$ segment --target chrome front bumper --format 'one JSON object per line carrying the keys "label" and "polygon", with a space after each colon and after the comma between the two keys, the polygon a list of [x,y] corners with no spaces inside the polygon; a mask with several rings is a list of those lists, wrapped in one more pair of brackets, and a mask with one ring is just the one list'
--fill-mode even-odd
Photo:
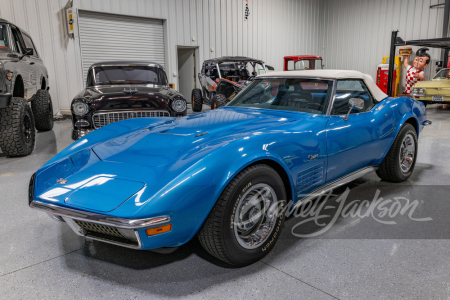
{"label": "chrome front bumper", "polygon": [[77,234],[84,237],[124,247],[135,249],[141,249],[142,245],[140,237],[137,229],[145,228],[163,224],[170,222],[171,218],[169,216],[165,216],[143,219],[128,219],[113,217],[86,211],[63,207],[58,205],[41,202],[42,201],[32,200],[29,205],[33,209],[44,211],[48,213],[52,219],[66,222],[73,231]]}

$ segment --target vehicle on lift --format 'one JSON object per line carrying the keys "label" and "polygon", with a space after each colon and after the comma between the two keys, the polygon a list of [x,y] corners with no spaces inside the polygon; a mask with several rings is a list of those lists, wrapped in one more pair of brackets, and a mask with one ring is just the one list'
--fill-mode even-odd
{"label": "vehicle on lift", "polygon": [[416,100],[423,102],[426,107],[429,104],[436,104],[434,103],[443,104],[450,103],[450,95],[448,91],[450,88],[450,68],[443,68],[438,71],[435,75],[432,80],[428,81],[420,81],[414,84],[412,88],[411,96]]}
{"label": "vehicle on lift", "polygon": [[233,57],[226,56],[205,61],[199,74],[199,78],[201,89],[194,89],[191,96],[192,104],[192,108],[194,112],[201,112],[203,103],[210,105],[212,110],[225,105],[230,101],[252,81],[257,75],[266,73],[275,69],[266,65],[263,61],[246,57],[241,57],[237,56]]}
{"label": "vehicle on lift", "polygon": [[323,69],[324,66],[322,62],[322,57],[318,56],[308,55],[298,55],[296,56],[288,56],[284,57],[284,71],[289,71],[310,70],[314,70]]}
{"label": "vehicle on lift", "polygon": [[115,122],[135,118],[157,118],[178,117],[187,116],[187,106],[186,101],[180,93],[170,88],[164,68],[157,63],[138,61],[110,61],[95,63],[89,68],[87,75],[86,88],[75,96],[71,104],[72,120],[73,124],[72,139],[77,140],[96,129]]}
{"label": "vehicle on lift", "polygon": [[59,153],[32,176],[29,188],[29,207],[49,213],[53,219],[67,223],[76,234],[92,239],[134,249],[148,250],[164,247],[177,247],[198,236],[201,244],[210,254],[231,265],[244,266],[260,260],[274,247],[283,227],[284,217],[306,201],[333,190],[373,171],[382,179],[389,182],[403,182],[411,176],[417,159],[418,137],[424,126],[429,124],[423,104],[408,97],[390,98],[378,88],[371,77],[355,71],[315,71],[277,72],[260,75],[225,107],[181,118],[162,119],[142,118],[117,122],[95,131]]}
{"label": "vehicle on lift", "polygon": [[50,131],[53,127],[53,110],[51,97],[48,91],[48,73],[29,34],[15,25],[4,19],[0,19],[0,149],[6,156],[13,157],[29,155],[34,150],[36,129],[40,131]]}

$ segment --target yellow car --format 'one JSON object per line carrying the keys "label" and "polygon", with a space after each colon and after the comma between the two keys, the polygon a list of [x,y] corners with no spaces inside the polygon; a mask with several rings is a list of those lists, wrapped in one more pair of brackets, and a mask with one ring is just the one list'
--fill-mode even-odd
{"label": "yellow car", "polygon": [[438,71],[431,81],[422,81],[415,84],[412,89],[411,95],[415,100],[422,101],[425,105],[433,103],[443,103],[450,102],[450,68],[446,68]]}

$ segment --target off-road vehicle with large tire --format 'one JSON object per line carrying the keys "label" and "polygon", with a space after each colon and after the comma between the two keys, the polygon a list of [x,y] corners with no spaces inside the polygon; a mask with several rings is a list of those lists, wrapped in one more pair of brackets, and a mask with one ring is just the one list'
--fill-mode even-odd
{"label": "off-road vehicle with large tire", "polygon": [[263,61],[246,57],[231,57],[227,56],[204,61],[199,78],[201,89],[193,89],[191,97],[193,112],[201,112],[203,103],[210,105],[212,110],[225,105],[230,101],[259,74],[263,74],[274,70],[274,68],[266,65]]}
{"label": "off-road vehicle with large tire", "polygon": [[15,25],[3,19],[0,19],[0,149],[7,157],[13,157],[29,155],[34,149],[36,128],[39,131],[50,131],[53,127],[53,111],[51,98],[49,92],[47,69],[44,65],[29,34]]}

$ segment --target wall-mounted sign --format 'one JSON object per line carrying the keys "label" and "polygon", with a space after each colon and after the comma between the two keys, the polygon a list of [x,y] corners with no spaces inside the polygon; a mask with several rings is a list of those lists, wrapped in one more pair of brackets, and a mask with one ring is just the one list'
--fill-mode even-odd
{"label": "wall-mounted sign", "polygon": [[69,34],[73,34],[74,32],[74,23],[73,12],[73,8],[71,7],[69,8],[67,8],[66,13],[67,13],[68,31]]}

